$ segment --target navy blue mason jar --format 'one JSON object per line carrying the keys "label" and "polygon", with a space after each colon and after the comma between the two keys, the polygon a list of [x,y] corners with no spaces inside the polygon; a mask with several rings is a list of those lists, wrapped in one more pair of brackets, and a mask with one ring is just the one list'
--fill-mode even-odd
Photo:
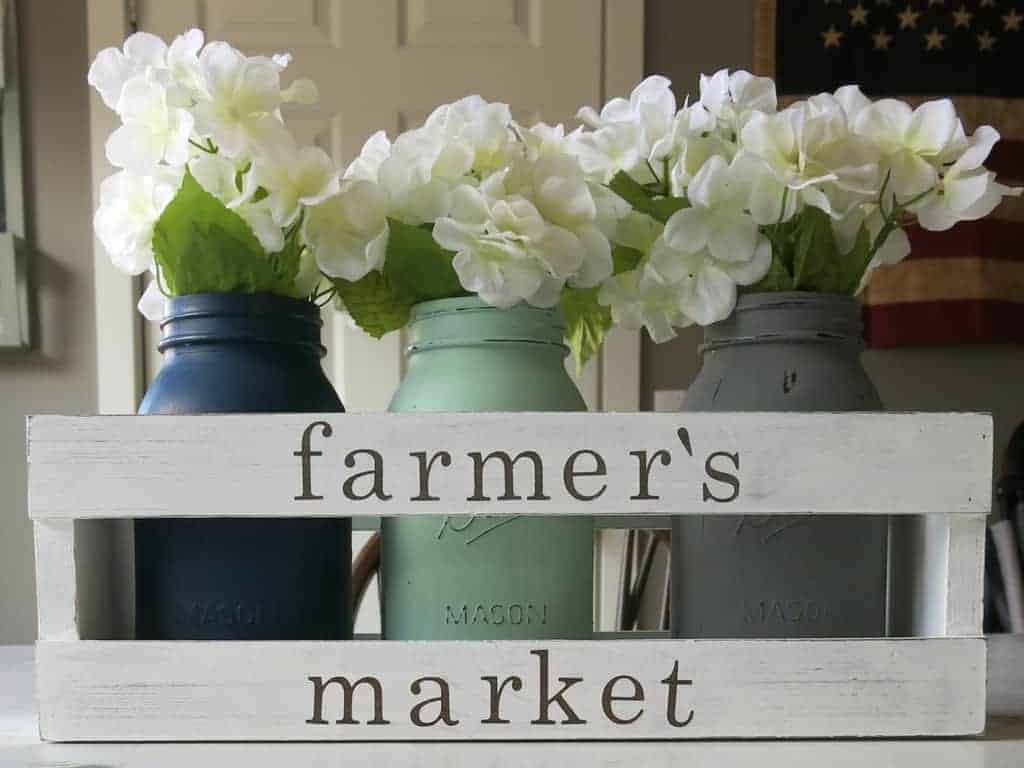
{"label": "navy blue mason jar", "polygon": [[[135,523],[136,635],[139,639],[245,640],[345,639],[351,637],[351,527],[348,519],[264,518],[137,519]],[[321,320],[317,307],[308,301],[267,294],[208,294],[182,296],[169,300],[160,347],[164,364],[141,404],[140,415],[297,412],[343,412],[342,403],[322,370]],[[231,498],[209,498],[210,508],[234,512]]]}

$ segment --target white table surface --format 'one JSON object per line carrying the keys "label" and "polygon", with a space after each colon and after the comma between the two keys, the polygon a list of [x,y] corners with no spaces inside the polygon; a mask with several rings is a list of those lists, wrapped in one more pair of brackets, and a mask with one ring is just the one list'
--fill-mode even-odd
{"label": "white table surface", "polygon": [[[35,768],[199,768],[229,766],[252,768],[317,768],[323,766],[394,768],[403,767],[492,768],[529,766],[533,768],[662,768],[729,768],[736,766],[755,768],[879,768],[913,766],[932,768],[1024,768],[1024,720],[990,715],[988,731],[981,738],[949,740],[901,740],[749,742],[429,743],[378,744],[304,743],[258,743],[48,744],[39,741],[33,689],[33,654],[31,646],[0,646],[0,767]],[[1024,698],[1021,664],[1008,664],[1022,657],[1005,652],[1011,646],[990,646],[990,710],[1000,711]]]}

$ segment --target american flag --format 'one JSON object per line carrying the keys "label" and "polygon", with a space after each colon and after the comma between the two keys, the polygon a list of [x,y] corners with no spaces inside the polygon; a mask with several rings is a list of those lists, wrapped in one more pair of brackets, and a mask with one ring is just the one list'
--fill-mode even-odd
{"label": "american flag", "polygon": [[[775,77],[782,103],[854,82],[872,97],[896,96],[915,104],[933,98],[952,97],[970,132],[980,124],[992,124],[1003,136],[986,165],[1005,183],[1020,184],[1024,177],[1024,0],[757,0],[755,70]],[[1024,342],[1024,199],[1006,199],[991,217],[980,222],[963,222],[947,233],[933,233],[911,228],[912,255],[904,263],[878,270],[864,294],[865,336],[870,347],[1005,341]]]}

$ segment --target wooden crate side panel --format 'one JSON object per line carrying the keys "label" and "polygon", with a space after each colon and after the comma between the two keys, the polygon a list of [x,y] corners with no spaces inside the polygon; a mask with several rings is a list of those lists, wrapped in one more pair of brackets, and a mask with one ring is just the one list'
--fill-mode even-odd
{"label": "wooden crate side panel", "polygon": [[76,602],[77,596],[77,582],[74,532],[75,520],[37,520],[34,524],[34,546],[36,577],[38,639],[43,640],[73,640],[78,638]]}
{"label": "wooden crate side panel", "polygon": [[983,603],[986,518],[971,516],[946,516],[945,520],[949,530],[946,576],[945,622],[943,636],[981,635],[983,631]]}
{"label": "wooden crate side panel", "polygon": [[[30,423],[31,514],[38,519],[219,515],[296,516],[508,513],[614,515],[836,513],[880,514],[987,513],[991,494],[991,418],[969,414],[648,414],[489,414],[389,414],[144,417],[34,417]],[[448,451],[451,465],[435,462],[423,491],[425,456]],[[305,434],[309,457],[305,474],[299,455]],[[366,472],[380,466],[380,490]],[[588,453],[570,467],[569,458],[582,450]],[[566,467],[577,472],[568,482]]]}
{"label": "wooden crate side panel", "polygon": [[[41,731],[48,740],[83,741],[122,740],[370,740],[501,739],[520,740],[870,737],[978,734],[984,727],[985,645],[982,639],[826,641],[652,641],[449,643],[220,643],[46,642],[37,649]],[[347,725],[343,684],[335,676],[342,676],[355,686]],[[490,677],[499,686],[512,675],[520,682],[507,682],[495,713]],[[446,721],[422,726],[441,717],[442,679],[450,695]],[[630,674],[643,689],[642,701],[630,680],[609,680]],[[357,681],[372,676],[380,688],[379,711],[373,683]],[[315,692],[319,683],[323,695],[318,709]]]}

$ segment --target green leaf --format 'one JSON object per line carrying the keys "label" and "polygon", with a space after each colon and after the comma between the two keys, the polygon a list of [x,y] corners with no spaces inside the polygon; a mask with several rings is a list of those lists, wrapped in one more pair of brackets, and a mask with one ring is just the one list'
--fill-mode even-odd
{"label": "green leaf", "polygon": [[624,171],[619,171],[609,183],[608,187],[637,211],[648,214],[659,221],[664,223],[677,211],[688,206],[687,199],[669,196],[655,197]]}
{"label": "green leaf", "polygon": [[862,225],[858,233],[853,247],[850,252],[842,256],[839,261],[841,282],[841,293],[855,295],[867,268],[873,256],[872,239],[866,226]]}
{"label": "green leaf", "polygon": [[384,273],[395,293],[404,303],[413,304],[429,300],[457,297],[466,295],[452,266],[453,252],[445,250],[434,240],[430,226],[412,226],[389,218],[389,234],[385,260]]}
{"label": "green leaf", "polygon": [[372,271],[355,283],[337,279],[332,281],[340,300],[357,325],[369,335],[378,339],[389,332],[403,327],[408,323],[411,304],[400,299],[387,277],[378,271]]}
{"label": "green leaf", "polygon": [[287,247],[279,254],[268,256],[249,226],[240,216],[202,188],[187,170],[181,187],[155,224],[153,242],[154,254],[166,287],[172,296],[206,292],[270,292],[288,294],[292,288],[298,268],[298,256]]}
{"label": "green leaf", "polygon": [[795,235],[795,247],[793,265],[793,283],[795,289],[831,293],[841,293],[844,287],[842,279],[840,259],[830,218],[825,212],[810,206],[800,213]]}
{"label": "green leaf", "polygon": [[613,266],[613,274],[617,275],[635,269],[639,264],[643,257],[643,255],[639,250],[622,245],[617,244],[613,244],[612,250]]}
{"label": "green leaf", "polygon": [[599,287],[584,289],[564,288],[560,301],[560,305],[566,324],[565,340],[571,351],[576,363],[576,373],[578,377],[584,366],[599,349],[608,331],[612,326],[611,309],[598,303]]}
{"label": "green leaf", "polygon": [[296,280],[300,271],[302,252],[304,247],[299,236],[301,221],[295,224],[289,231],[282,249],[268,256],[271,268],[279,284],[283,288],[278,292],[285,293],[290,296],[295,294]]}
{"label": "green leaf", "polygon": [[772,261],[768,273],[756,284],[748,288],[745,292],[774,292],[794,290],[794,282],[792,277],[779,256],[775,253],[773,248]]}

